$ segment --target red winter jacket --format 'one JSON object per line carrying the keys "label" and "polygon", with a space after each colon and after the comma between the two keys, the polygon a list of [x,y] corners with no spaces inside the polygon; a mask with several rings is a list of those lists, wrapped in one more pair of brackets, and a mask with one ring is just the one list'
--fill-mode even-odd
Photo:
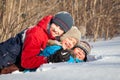
{"label": "red winter jacket", "polygon": [[37,25],[32,28],[27,30],[26,35],[25,42],[24,40],[22,55],[21,59],[21,63],[22,67],[27,68],[25,69],[30,69],[37,68],[44,63],[48,62],[47,61],[45,57],[43,56],[38,56],[38,55],[40,52],[40,50],[43,50],[46,46],[48,39],[53,39],[53,37],[47,34],[47,27],[49,23],[53,16],[49,15],[51,16],[47,16],[42,19]]}

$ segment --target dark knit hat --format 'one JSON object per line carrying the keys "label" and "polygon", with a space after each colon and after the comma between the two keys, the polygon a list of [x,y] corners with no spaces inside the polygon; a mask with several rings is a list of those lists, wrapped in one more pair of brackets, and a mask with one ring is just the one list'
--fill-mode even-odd
{"label": "dark knit hat", "polygon": [[70,14],[70,13],[63,11],[58,13],[53,17],[52,22],[53,23],[54,23],[61,27],[64,31],[65,32],[66,32],[72,27],[73,23],[73,19],[71,15]]}
{"label": "dark knit hat", "polygon": [[76,47],[75,45],[75,48],[78,47],[82,49],[85,53],[87,55],[90,53],[91,49],[91,47],[89,43],[85,41],[80,41],[77,45]]}

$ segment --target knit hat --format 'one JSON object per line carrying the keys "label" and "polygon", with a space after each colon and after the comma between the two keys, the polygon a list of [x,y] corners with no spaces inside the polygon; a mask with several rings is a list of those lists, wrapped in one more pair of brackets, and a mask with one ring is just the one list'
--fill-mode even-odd
{"label": "knit hat", "polygon": [[75,47],[75,48],[78,47],[82,49],[85,53],[87,55],[90,53],[91,49],[90,44],[88,42],[84,41],[79,41],[79,42]]}
{"label": "knit hat", "polygon": [[68,37],[73,37],[74,38],[79,42],[81,38],[81,33],[77,27],[73,26],[69,31],[64,34],[62,34],[64,35],[60,37],[60,39],[61,41]]}
{"label": "knit hat", "polygon": [[58,13],[53,17],[53,18],[51,22],[56,24],[61,27],[64,31],[65,32],[66,32],[72,27],[73,23],[73,19],[71,15],[70,14],[70,13],[63,11]]}

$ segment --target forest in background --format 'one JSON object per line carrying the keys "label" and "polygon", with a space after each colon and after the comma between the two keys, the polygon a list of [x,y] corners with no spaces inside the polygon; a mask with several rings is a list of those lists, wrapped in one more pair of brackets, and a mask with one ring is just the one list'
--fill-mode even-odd
{"label": "forest in background", "polygon": [[11,36],[15,36],[17,33],[26,28],[30,26],[36,25],[39,20],[45,16],[50,14],[53,15],[60,11],[66,11],[70,12],[74,19],[74,25],[78,27],[81,32],[83,37],[89,39],[93,41],[95,41],[99,38],[102,38],[106,40],[108,39],[112,39],[115,36],[119,36],[120,34],[120,0],[0,0],[0,42],[4,41],[11,37]]}

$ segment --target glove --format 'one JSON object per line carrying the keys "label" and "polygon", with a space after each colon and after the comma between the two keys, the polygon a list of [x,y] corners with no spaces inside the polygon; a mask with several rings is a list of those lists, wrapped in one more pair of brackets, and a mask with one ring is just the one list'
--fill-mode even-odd
{"label": "glove", "polygon": [[48,57],[47,56],[48,62],[56,63],[59,62],[65,62],[69,60],[70,58],[70,54],[71,56],[70,51],[61,49],[62,50],[59,50],[54,54]]}

